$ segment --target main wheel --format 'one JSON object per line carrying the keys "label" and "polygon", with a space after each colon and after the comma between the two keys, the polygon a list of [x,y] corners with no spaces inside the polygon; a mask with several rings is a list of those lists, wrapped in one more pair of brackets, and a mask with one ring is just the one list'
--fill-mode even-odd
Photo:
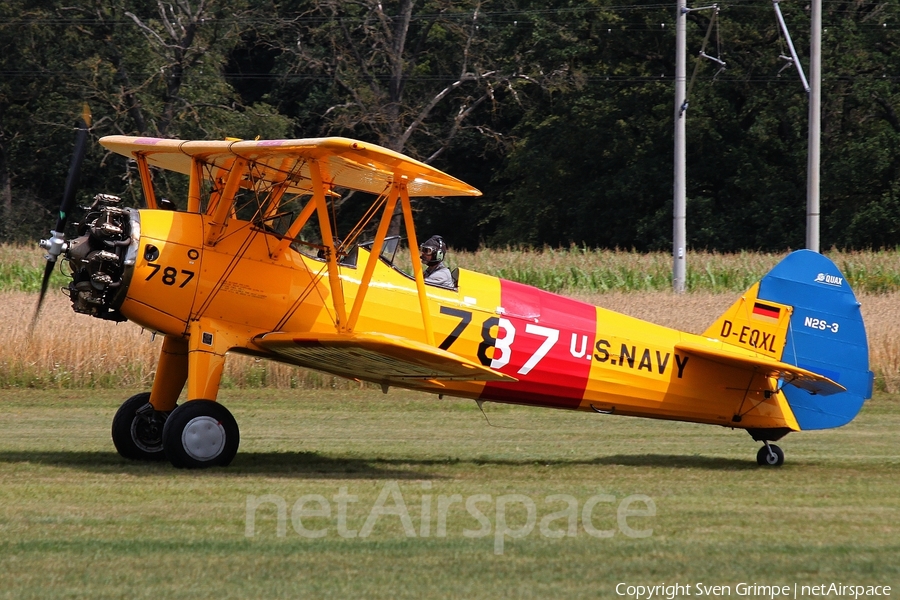
{"label": "main wheel", "polygon": [[203,468],[215,466],[226,466],[231,463],[238,449],[239,443],[239,431],[236,421],[227,408],[216,402],[208,400],[192,400],[181,405],[174,410],[166,421],[163,432],[163,444],[165,455],[176,468]]}
{"label": "main wheel", "polygon": [[768,444],[770,445],[761,447],[757,455],[757,461],[760,466],[781,466],[784,461],[784,454],[780,447],[774,444]]}
{"label": "main wheel", "polygon": [[149,403],[150,392],[143,392],[135,395],[126,400],[120,407],[113,418],[111,432],[114,444],[119,454],[126,459],[152,461],[166,459],[163,447],[163,429],[167,414],[154,410]]}

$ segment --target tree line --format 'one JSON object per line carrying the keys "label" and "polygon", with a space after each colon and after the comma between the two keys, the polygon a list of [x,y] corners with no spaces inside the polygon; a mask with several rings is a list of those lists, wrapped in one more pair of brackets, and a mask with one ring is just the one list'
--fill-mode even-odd
{"label": "tree line", "polygon": [[[86,101],[92,110],[92,138],[118,134],[198,139],[345,136],[377,143],[427,162],[477,186],[485,193],[480,199],[421,199],[416,208],[422,234],[441,233],[452,246],[578,246],[654,250],[671,248],[675,47],[675,4],[605,0],[92,0],[72,4],[59,0],[9,0],[0,6],[0,241],[35,240],[53,223],[68,165],[75,119]],[[719,11],[698,10],[688,13],[688,73],[693,75],[687,113],[687,230],[690,247],[728,252],[743,250],[777,251],[804,246],[808,100],[787,51],[771,2],[763,0],[719,2]],[[900,245],[900,7],[898,1],[824,1],[820,243],[825,248],[893,248]],[[84,164],[80,197],[84,203],[96,192],[118,193],[136,207],[142,202],[135,169],[94,143]],[[780,2],[803,66],[808,70],[809,16],[807,3]],[[154,180],[160,194],[183,203],[183,178],[157,172]],[[341,219],[352,219],[359,210],[352,198],[339,206]]]}

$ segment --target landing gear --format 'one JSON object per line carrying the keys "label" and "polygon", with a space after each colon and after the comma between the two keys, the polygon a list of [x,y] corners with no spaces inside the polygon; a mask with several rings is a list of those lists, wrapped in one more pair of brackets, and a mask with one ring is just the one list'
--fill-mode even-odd
{"label": "landing gear", "polygon": [[[131,459],[154,460],[167,459],[177,468],[201,468],[230,465],[239,447],[239,430],[235,419],[225,407],[215,402],[226,354],[230,348],[243,346],[248,333],[204,317],[190,322],[187,334],[165,336],[151,393],[137,394],[124,403],[113,420],[112,434],[116,448],[122,456]],[[176,401],[184,391],[190,400],[178,406]]]}
{"label": "landing gear", "polygon": [[177,468],[204,468],[214,466],[226,466],[231,463],[238,449],[239,443],[239,430],[235,419],[225,407],[211,400],[193,400],[183,404],[175,409],[166,420],[162,435],[165,456]]}
{"label": "landing gear", "polygon": [[166,459],[163,449],[163,430],[166,419],[167,413],[157,411],[149,404],[150,392],[144,392],[131,397],[122,404],[114,416],[111,433],[114,444],[119,454],[126,459],[135,460],[154,461]]}
{"label": "landing gear", "polygon": [[774,467],[781,466],[784,461],[784,454],[779,446],[765,442],[765,446],[761,447],[757,454],[757,461],[760,466],[770,466]]}
{"label": "landing gear", "polygon": [[227,466],[233,459],[239,446],[239,430],[235,419],[224,406],[210,400],[196,400],[185,403],[169,413],[157,411],[149,404],[150,392],[134,395],[124,402],[118,410],[112,422],[112,436],[115,447],[122,457],[132,460],[155,461],[168,459],[176,468],[203,468],[213,466]]}

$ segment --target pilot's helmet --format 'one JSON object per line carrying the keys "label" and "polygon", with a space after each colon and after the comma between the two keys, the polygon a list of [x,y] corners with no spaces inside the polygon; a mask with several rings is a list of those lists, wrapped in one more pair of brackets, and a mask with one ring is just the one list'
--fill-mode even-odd
{"label": "pilot's helmet", "polygon": [[435,235],[430,238],[420,245],[420,260],[429,265],[434,265],[443,261],[446,253],[446,246],[443,240],[440,236]]}

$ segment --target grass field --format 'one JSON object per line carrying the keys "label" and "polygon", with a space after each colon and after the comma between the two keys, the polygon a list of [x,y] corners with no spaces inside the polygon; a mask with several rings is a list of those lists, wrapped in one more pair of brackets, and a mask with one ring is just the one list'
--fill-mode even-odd
{"label": "grass field", "polygon": [[[302,597],[617,598],[616,584],[729,584],[735,597],[739,582],[774,585],[838,583],[900,586],[900,449],[896,442],[900,419],[900,397],[878,394],[849,426],[834,430],[793,434],[781,442],[788,458],[781,469],[758,469],[754,459],[757,446],[745,433],[722,428],[486,404],[489,426],[474,403],[404,392],[354,391],[225,390],[220,398],[234,413],[242,429],[241,449],[231,467],[200,472],[176,471],[166,463],[136,465],[117,457],[108,436],[111,416],[128,392],[103,390],[0,390],[0,598],[298,598]],[[575,536],[549,537],[541,532],[565,532],[569,517],[556,515],[566,503],[544,500],[551,494],[569,495],[577,505]],[[336,496],[343,492],[359,499],[347,505],[345,529],[364,533],[367,518],[375,520],[369,536],[341,537]],[[439,501],[455,494],[483,513],[488,530],[459,502],[446,509],[445,535],[439,535]],[[279,536],[276,504],[261,504],[249,525],[247,504],[266,495],[285,504],[284,535]],[[331,516],[303,516],[324,506],[316,502],[295,506],[302,497],[319,495],[329,505]],[[582,509],[592,501],[592,530],[610,531],[611,537],[594,537],[585,530]],[[502,554],[497,553],[497,526],[503,523],[524,537],[501,536]],[[635,515],[624,515],[624,530],[616,514],[630,496]],[[297,534],[296,524],[325,533],[314,539]],[[533,529],[528,531],[527,501],[535,505]],[[408,535],[401,516],[408,511],[413,535]]]}
{"label": "grass field", "polygon": [[[131,323],[116,325],[73,313],[66,298],[52,290],[33,336],[27,333],[42,269],[38,252],[0,245],[0,323],[5,339],[0,358],[0,598],[296,598],[300,597],[617,598],[616,585],[691,584],[731,586],[731,597],[768,598],[771,594],[741,593],[738,584],[785,585],[851,584],[900,586],[900,448],[896,443],[900,417],[900,262],[897,253],[839,253],[833,256],[860,293],[878,392],[852,424],[836,430],[791,434],[780,444],[788,455],[783,469],[759,469],[754,462],[757,445],[744,432],[712,427],[486,404],[489,425],[474,403],[392,390],[387,396],[354,383],[295,368],[233,355],[228,359],[221,398],[241,423],[242,447],[231,467],[200,472],[175,471],[168,463],[132,464],[117,456],[108,435],[112,415],[127,395],[150,387],[161,342]],[[699,333],[781,256],[756,254],[694,256],[687,295],[668,292],[668,256],[573,250],[535,252],[496,251],[454,255],[457,264],[542,287],[661,324]],[[65,284],[57,273],[51,288]]]}

